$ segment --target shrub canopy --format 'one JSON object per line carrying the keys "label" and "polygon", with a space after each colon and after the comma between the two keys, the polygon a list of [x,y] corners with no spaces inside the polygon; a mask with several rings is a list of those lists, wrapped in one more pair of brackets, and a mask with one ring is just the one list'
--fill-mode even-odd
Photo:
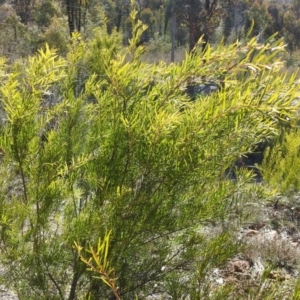
{"label": "shrub canopy", "polygon": [[[295,108],[290,102],[297,96],[297,83],[294,75],[283,75],[280,54],[284,47],[281,41],[268,41],[261,45],[255,40],[214,49],[208,46],[205,53],[188,54],[180,64],[147,64],[142,62],[143,47],[135,47],[143,31],[143,24],[133,21],[133,39],[127,48],[121,47],[118,32],[108,36],[104,28],[97,28],[91,40],[83,41],[79,35],[75,35],[65,58],[57,55],[55,51],[46,47],[33,56],[7,67],[1,59],[1,87],[0,94],[2,109],[0,140],[2,159],[0,166],[0,216],[1,262],[5,270],[1,275],[3,284],[16,290],[20,299],[108,299],[111,292],[107,286],[98,281],[80,260],[74,242],[85,248],[95,244],[110,231],[110,244],[107,258],[116,278],[119,294],[124,300],[149,294],[155,282],[163,283],[163,290],[174,296],[208,297],[207,274],[238,251],[238,243],[231,237],[241,218],[241,208],[256,188],[247,188],[252,172],[240,172],[236,182],[225,179],[225,171],[242,155],[263,139],[275,137],[288,119],[292,124]],[[192,82],[222,82],[222,88],[210,95],[199,95],[193,103],[184,90]]]}

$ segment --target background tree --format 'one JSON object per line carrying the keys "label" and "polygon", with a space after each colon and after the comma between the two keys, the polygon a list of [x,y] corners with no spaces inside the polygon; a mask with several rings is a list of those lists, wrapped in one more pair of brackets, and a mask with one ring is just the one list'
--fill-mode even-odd
{"label": "background tree", "polygon": [[295,14],[298,20],[300,17],[300,1],[298,0],[292,0],[292,7]]}
{"label": "background tree", "polygon": [[154,36],[155,21],[156,21],[154,16],[153,13],[150,8],[146,8],[141,11],[140,16],[141,21],[146,25],[147,25],[147,29],[146,30],[141,38],[141,42],[148,42],[150,38]]}
{"label": "background tree", "polygon": [[235,42],[237,40],[241,40],[244,36],[244,26],[246,19],[246,12],[252,4],[247,1],[241,0],[232,1],[227,4],[224,8],[224,12],[222,20],[223,21],[220,26],[222,30],[224,38],[224,42],[227,43]]}
{"label": "background tree", "polygon": [[267,7],[264,3],[260,3],[260,1],[254,1],[253,5],[247,10],[246,14],[245,29],[247,33],[252,26],[252,22],[254,22],[253,27],[251,34],[251,36],[256,36],[260,35],[261,37],[261,41],[263,41],[263,36],[262,36],[265,32],[267,27],[270,25],[271,21],[270,15],[268,14]]}
{"label": "background tree", "polygon": [[291,11],[287,11],[284,15],[284,33],[285,39],[288,44],[288,47],[290,51],[294,51],[300,47],[300,41],[299,37],[300,31],[300,20],[296,18],[294,12],[290,10]]}
{"label": "background tree", "polygon": [[60,14],[59,13],[54,4],[52,1],[44,1],[40,3],[39,3],[34,7],[34,11],[33,18],[39,27],[47,27],[51,24],[51,20],[54,16],[58,16]]}
{"label": "background tree", "polygon": [[20,16],[21,20],[22,23],[27,24],[31,21],[33,7],[34,5],[34,1],[28,0],[16,0],[14,6],[17,13]]}
{"label": "background tree", "polygon": [[5,55],[8,59],[14,60],[20,57],[24,52],[28,51],[28,45],[25,41],[28,33],[26,25],[21,22],[20,18],[15,11],[12,6],[4,4],[5,5],[0,6],[0,35],[1,37],[0,41],[1,55]]}
{"label": "background tree", "polygon": [[[127,26],[126,20],[128,19],[130,11],[130,1],[128,0],[114,0],[116,1],[108,0],[101,0],[99,4],[101,9],[105,12],[106,20],[107,24],[108,32],[112,32],[115,28],[118,32],[123,31],[124,35],[126,32],[126,24]],[[98,2],[96,2],[92,4],[96,6]]]}
{"label": "background tree", "polygon": [[170,5],[174,11],[176,15],[178,22],[182,23],[186,27],[188,31],[189,41],[189,50],[192,51],[197,43],[200,37],[203,36],[203,49],[208,40],[210,35],[217,27],[224,12],[223,9],[231,1],[220,2],[217,0],[208,0],[204,1],[198,0],[187,0],[181,1],[173,0],[175,1],[170,1]]}
{"label": "background tree", "polygon": [[85,0],[65,0],[64,4],[67,12],[69,31],[70,31],[70,35],[71,37],[74,32],[80,32],[85,23],[86,19],[86,15],[88,2]]}
{"label": "background tree", "polygon": [[227,43],[230,36],[234,27],[235,23],[235,10],[233,5],[230,6],[229,5],[225,11],[224,18],[223,31],[224,39],[224,43]]}
{"label": "background tree", "polygon": [[284,25],[283,21],[283,16],[284,12],[282,8],[277,5],[269,5],[268,8],[268,12],[272,19],[272,23],[271,27],[267,33],[269,35],[271,35],[275,33],[276,32],[278,32],[281,37],[283,36],[283,29]]}

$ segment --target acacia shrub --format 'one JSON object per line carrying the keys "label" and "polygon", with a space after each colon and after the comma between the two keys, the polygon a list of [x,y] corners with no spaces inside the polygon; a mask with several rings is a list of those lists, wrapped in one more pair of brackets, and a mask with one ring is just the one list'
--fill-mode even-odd
{"label": "acacia shrub", "polygon": [[[152,292],[152,285],[156,282],[164,283],[165,292],[175,294],[173,287],[178,286],[177,294],[198,298],[208,297],[210,284],[207,275],[213,268],[222,264],[239,250],[238,244],[232,236],[242,217],[240,208],[247,199],[250,192],[246,185],[252,174],[242,171],[236,183],[223,179],[224,172],[234,160],[264,138],[277,134],[280,118],[293,118],[291,102],[297,94],[297,85],[293,76],[283,79],[277,54],[285,48],[280,41],[265,45],[257,44],[255,38],[245,45],[238,43],[213,49],[208,46],[205,53],[188,54],[181,63],[167,65],[163,63],[149,64],[141,62],[144,47],[135,47],[144,29],[133,11],[133,36],[127,48],[120,48],[118,37],[107,36],[110,46],[93,40],[86,42],[76,35],[65,59],[48,48],[8,69],[2,63],[1,101],[5,116],[1,130],[0,143],[3,154],[0,170],[0,220],[1,260],[4,270],[0,275],[3,284],[16,290],[20,299],[108,299],[111,295],[109,288],[99,282],[80,260],[74,242],[83,247],[96,244],[99,238],[111,231],[108,259],[117,277],[118,292],[122,299],[132,299]],[[216,93],[201,97],[194,103],[190,102],[184,90],[190,80],[214,80],[225,74],[226,78],[225,88]],[[84,66],[87,61],[91,62],[101,61],[100,67],[105,77]],[[57,100],[50,104],[46,102],[55,93]],[[99,52],[89,47],[90,43],[99,46]],[[210,235],[204,234],[210,227]]]}

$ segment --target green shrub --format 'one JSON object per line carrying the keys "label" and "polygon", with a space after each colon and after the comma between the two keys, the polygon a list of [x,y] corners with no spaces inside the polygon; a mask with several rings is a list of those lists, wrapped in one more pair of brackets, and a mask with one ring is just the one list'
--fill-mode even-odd
{"label": "green shrub", "polygon": [[292,129],[284,132],[282,136],[276,143],[272,148],[267,148],[265,155],[265,159],[262,168],[265,179],[272,188],[276,189],[276,193],[283,195],[289,195],[299,191],[300,187],[299,169],[298,168],[300,161],[300,139],[299,130],[296,126]]}
{"label": "green shrub", "polygon": [[[96,247],[99,238],[111,230],[109,251],[106,257],[117,278],[118,293],[122,299],[142,298],[153,291],[153,285],[158,282],[166,293],[174,293],[174,282],[178,285],[178,298],[185,295],[197,299],[210,297],[208,273],[238,251],[238,244],[232,236],[241,218],[241,208],[248,197],[250,174],[243,170],[235,183],[224,178],[225,171],[238,157],[264,138],[276,135],[281,117],[293,117],[291,102],[298,93],[294,77],[282,79],[279,60],[273,58],[284,48],[281,42],[263,46],[252,40],[246,45],[237,44],[212,50],[209,46],[204,55],[199,53],[188,54],[180,64],[144,64],[140,58],[145,49],[136,46],[144,28],[140,22],[133,22],[133,36],[128,48],[121,48],[118,34],[108,36],[106,31],[85,43],[78,35],[74,36],[66,58],[61,57],[47,47],[21,63],[17,62],[8,71],[2,63],[0,96],[4,117],[2,121],[0,140],[2,159],[0,166],[0,217],[1,263],[4,270],[0,275],[3,284],[16,290],[20,299],[107,299],[113,294],[108,287],[101,283],[79,258],[74,242],[84,248]],[[193,104],[183,90],[192,81],[216,81],[226,75],[225,88],[215,93],[200,98]]]}

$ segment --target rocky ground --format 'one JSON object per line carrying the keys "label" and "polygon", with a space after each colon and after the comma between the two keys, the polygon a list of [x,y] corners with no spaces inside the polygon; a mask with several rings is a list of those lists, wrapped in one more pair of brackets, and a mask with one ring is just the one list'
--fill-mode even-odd
{"label": "rocky ground", "polygon": [[[268,203],[254,205],[250,209],[253,217],[249,223],[242,227],[236,238],[246,245],[239,257],[234,257],[223,266],[214,269],[209,276],[213,287],[219,287],[227,285],[232,285],[234,294],[233,299],[248,299],[250,293],[256,294],[253,299],[257,299],[257,293],[261,293],[261,299],[266,299],[265,297],[270,291],[272,286],[280,284],[280,295],[276,294],[273,299],[291,299],[290,297],[296,281],[299,275],[300,265],[300,195],[295,195],[289,198],[283,198],[274,199]],[[140,299],[152,300],[163,299],[173,299],[161,289],[153,289],[153,293]],[[0,285],[0,300],[20,300],[13,292]]]}
{"label": "rocky ground", "polygon": [[254,299],[263,299],[277,283],[280,287],[280,295],[276,294],[274,299],[290,299],[296,281],[299,275],[300,263],[300,198],[298,194],[290,198],[281,198],[264,205],[254,210],[255,220],[248,225],[242,228],[237,238],[246,244],[243,252],[240,256],[228,261],[225,266],[215,269],[211,277],[213,282],[217,286],[228,284],[233,285],[235,295],[233,299],[239,298],[240,299],[248,298],[252,291],[261,293],[261,298],[256,294]]}
{"label": "rocky ground", "polygon": [[[249,223],[242,227],[236,238],[245,245],[242,252],[239,256],[233,258],[224,265],[214,269],[208,276],[211,282],[211,289],[227,286],[229,286],[233,289],[230,295],[230,300],[243,299],[291,299],[295,285],[299,276],[300,264],[300,195],[295,195],[290,197],[274,199],[268,203],[261,204],[257,202],[250,210],[253,217]],[[153,288],[153,293],[145,298],[146,300],[173,299],[161,290],[157,292]]]}
{"label": "rocky ground", "polygon": [[0,286],[0,300],[19,300],[19,299],[13,292],[9,291],[2,286]]}

